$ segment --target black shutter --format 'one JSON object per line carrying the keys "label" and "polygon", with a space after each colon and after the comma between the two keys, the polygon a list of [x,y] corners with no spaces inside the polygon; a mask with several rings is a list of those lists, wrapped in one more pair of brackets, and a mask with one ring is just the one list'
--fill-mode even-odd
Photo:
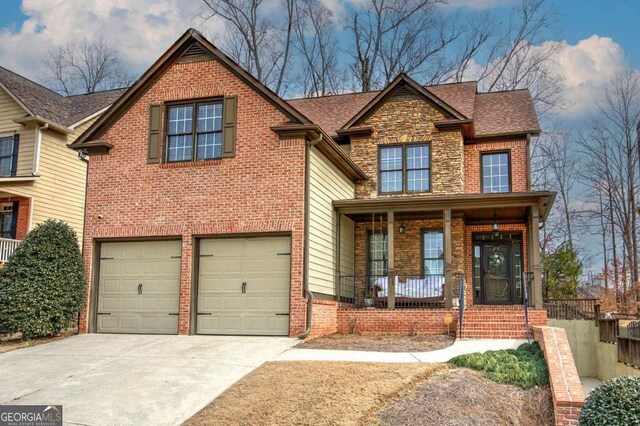
{"label": "black shutter", "polygon": [[18,155],[19,141],[19,134],[15,132],[14,136],[13,145],[12,159],[11,172],[11,176],[16,176],[17,170]]}
{"label": "black shutter", "polygon": [[12,239],[16,239],[17,226],[17,222],[19,211],[19,202],[15,201],[16,202],[13,202],[12,210],[11,229],[11,233],[10,238]]}

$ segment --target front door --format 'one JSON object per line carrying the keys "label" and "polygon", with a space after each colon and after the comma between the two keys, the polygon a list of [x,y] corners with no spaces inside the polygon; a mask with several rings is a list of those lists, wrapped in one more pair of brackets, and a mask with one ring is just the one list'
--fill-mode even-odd
{"label": "front door", "polygon": [[513,304],[514,292],[511,269],[511,242],[487,242],[483,244],[482,256],[483,278],[483,304]]}

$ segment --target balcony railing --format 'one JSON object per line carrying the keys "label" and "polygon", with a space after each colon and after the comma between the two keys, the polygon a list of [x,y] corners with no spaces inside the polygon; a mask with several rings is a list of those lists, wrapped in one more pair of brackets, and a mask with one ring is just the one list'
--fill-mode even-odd
{"label": "balcony railing", "polygon": [[21,242],[21,240],[10,239],[4,238],[0,238],[0,262],[3,263],[7,262],[9,258],[13,253],[17,247]]}
{"label": "balcony railing", "polygon": [[[395,278],[395,308],[445,308],[445,275],[431,275],[423,276],[397,274]],[[350,275],[340,277],[339,298],[341,302],[354,304],[356,307],[387,308],[390,288],[388,275]],[[453,283],[460,282],[461,274],[453,274]]]}
{"label": "balcony railing", "polygon": [[554,299],[545,299],[543,303],[544,308],[546,309],[548,318],[559,319],[598,319],[598,306],[599,300],[594,298],[587,299],[569,298],[556,298]]}

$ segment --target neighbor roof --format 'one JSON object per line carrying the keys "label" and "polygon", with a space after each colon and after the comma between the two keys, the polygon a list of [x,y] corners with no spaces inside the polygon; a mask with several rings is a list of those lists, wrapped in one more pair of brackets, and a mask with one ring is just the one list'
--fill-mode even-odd
{"label": "neighbor roof", "polygon": [[30,114],[63,126],[69,127],[102,110],[114,102],[126,89],[117,89],[65,97],[43,86],[0,66],[0,83]]}
{"label": "neighbor roof", "polygon": [[[475,137],[488,137],[494,135],[499,135],[517,133],[539,133],[540,128],[529,90],[520,90],[486,93],[477,93],[477,82],[461,82],[429,86],[425,86],[426,90],[474,122]],[[380,91],[364,92],[309,98],[292,99],[287,101],[312,121],[317,124],[329,135],[335,136],[340,129],[378,95]]]}

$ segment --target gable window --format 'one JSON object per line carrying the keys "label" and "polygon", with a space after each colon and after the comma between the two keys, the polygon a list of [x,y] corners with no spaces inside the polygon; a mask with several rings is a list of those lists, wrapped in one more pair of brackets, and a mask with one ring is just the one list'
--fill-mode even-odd
{"label": "gable window", "polygon": [[510,178],[510,156],[509,152],[481,153],[482,193],[496,193],[509,192],[511,191]]}
{"label": "gable window", "polygon": [[222,101],[207,101],[185,104],[169,105],[167,117],[167,143],[166,154],[167,162],[194,161],[222,158]]}
{"label": "gable window", "polygon": [[15,175],[15,163],[14,159],[15,139],[15,135],[0,137],[0,176],[11,176]]}
{"label": "gable window", "polygon": [[444,275],[444,243],[443,232],[440,230],[429,230],[427,231],[423,231],[423,251],[422,255],[423,259],[423,276],[434,275]]}
{"label": "gable window", "polygon": [[380,180],[379,189],[381,193],[425,192],[430,190],[430,143],[422,144],[395,146],[384,146],[380,147],[379,154]]}

